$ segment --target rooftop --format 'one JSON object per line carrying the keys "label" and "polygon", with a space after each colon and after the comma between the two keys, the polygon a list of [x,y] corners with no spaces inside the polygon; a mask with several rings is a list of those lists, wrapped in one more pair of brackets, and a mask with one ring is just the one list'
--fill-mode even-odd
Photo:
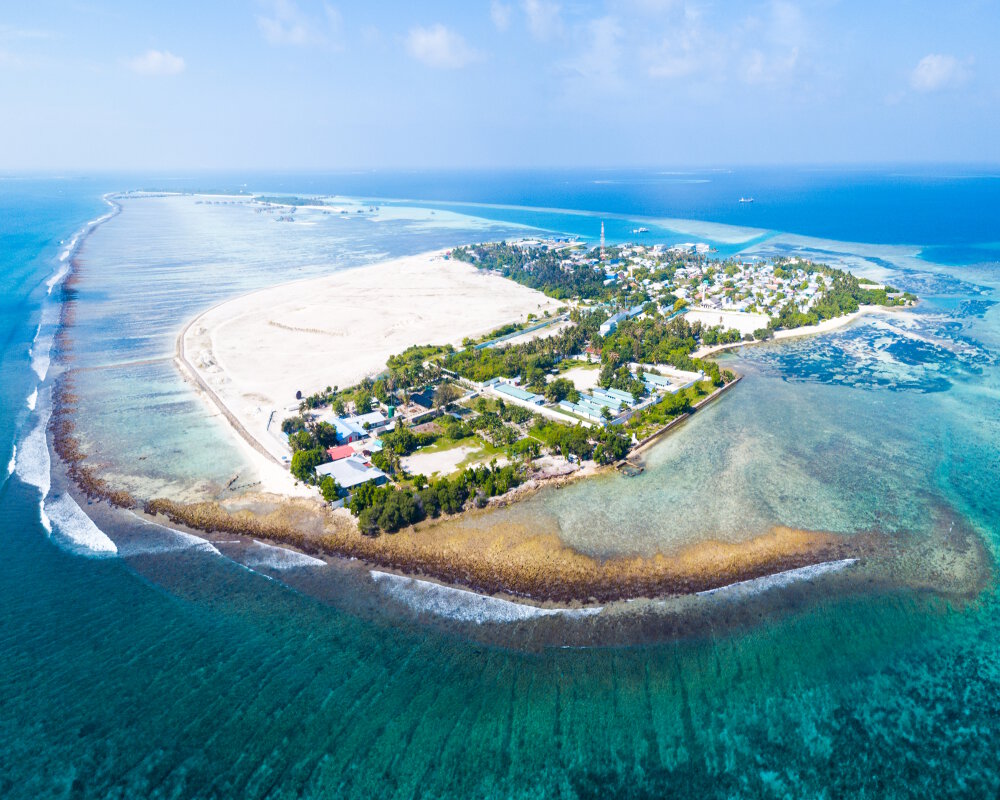
{"label": "rooftop", "polygon": [[339,486],[348,490],[352,488],[371,481],[385,482],[387,476],[380,470],[371,466],[360,457],[355,455],[350,457],[320,465],[316,470],[317,476],[322,477],[328,475],[332,476]]}

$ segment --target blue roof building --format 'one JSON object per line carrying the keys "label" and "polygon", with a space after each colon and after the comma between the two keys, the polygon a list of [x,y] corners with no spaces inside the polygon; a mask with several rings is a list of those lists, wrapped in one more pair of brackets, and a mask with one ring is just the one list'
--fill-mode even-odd
{"label": "blue roof building", "polygon": [[544,404],[544,397],[509,384],[502,383],[494,386],[494,390],[499,393],[514,398],[523,402],[527,402],[536,405],[540,405]]}

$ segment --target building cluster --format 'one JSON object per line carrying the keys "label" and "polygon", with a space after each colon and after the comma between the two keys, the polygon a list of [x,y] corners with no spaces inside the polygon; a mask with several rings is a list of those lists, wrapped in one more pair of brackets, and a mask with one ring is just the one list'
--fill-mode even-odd
{"label": "building cluster", "polygon": [[330,460],[316,468],[317,478],[321,480],[327,476],[332,477],[340,487],[348,493],[365,483],[383,484],[388,481],[388,476],[372,464],[370,460],[373,454],[382,450],[382,443],[378,435],[395,427],[395,408],[389,407],[387,413],[377,410],[362,414],[339,416],[333,413],[320,415],[320,420],[331,423],[336,430],[337,444],[326,449]]}
{"label": "building cluster", "polygon": [[709,309],[766,314],[773,317],[777,315],[782,307],[791,302],[802,312],[808,312],[824,292],[828,278],[820,273],[807,271],[789,264],[781,267],[763,260],[753,259],[743,262],[729,262],[699,266],[685,266],[676,270],[672,283],[671,294],[694,305]]}
{"label": "building cluster", "polygon": [[[808,312],[821,296],[829,279],[822,274],[796,267],[794,261],[778,263],[757,257],[750,257],[740,260],[719,261],[710,259],[711,247],[704,243],[686,243],[674,245],[625,245],[614,248],[611,258],[601,258],[598,251],[553,241],[539,242],[525,242],[526,246],[542,246],[561,255],[564,270],[591,269],[602,273],[604,286],[643,292],[654,302],[660,302],[666,313],[668,296],[683,300],[690,306],[713,310],[760,313],[776,317],[782,307],[791,302],[802,312]],[[640,305],[614,315],[602,326],[601,335],[612,333],[621,321],[638,316],[644,306]]]}

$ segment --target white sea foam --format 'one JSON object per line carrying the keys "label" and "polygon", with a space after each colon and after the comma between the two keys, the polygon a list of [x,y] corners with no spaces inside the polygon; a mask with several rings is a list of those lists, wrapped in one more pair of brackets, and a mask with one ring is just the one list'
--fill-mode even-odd
{"label": "white sea foam", "polygon": [[371,570],[370,575],[385,593],[416,610],[464,622],[472,622],[479,624],[493,622],[516,622],[536,618],[560,615],[568,617],[586,617],[600,613],[603,607],[595,607],[575,609],[543,608],[479,594],[468,590],[445,586],[430,582],[375,570]]}
{"label": "white sea foam", "polygon": [[33,350],[31,364],[33,370],[40,380],[44,380],[47,374],[50,363],[50,352],[51,340],[42,342],[42,346],[40,349],[36,346]]}
{"label": "white sea foam", "polygon": [[246,566],[253,568],[264,568],[278,570],[283,570],[306,567],[326,566],[326,561],[301,553],[255,540],[247,549],[241,560]]}
{"label": "white sea foam", "polygon": [[59,268],[46,282],[47,294],[51,295],[53,289],[63,281],[71,270],[70,260],[77,250],[83,239],[92,232],[95,228],[115,215],[119,209],[118,205],[105,196],[104,201],[111,207],[111,211],[90,221],[72,236],[58,256]]}
{"label": "white sea foam", "polygon": [[65,277],[69,274],[70,268],[70,264],[66,260],[69,254],[67,250],[60,257],[61,264],[59,270],[50,277],[46,283],[47,289],[47,294],[50,295],[55,287],[60,284]]}
{"label": "white sea foam", "polygon": [[37,403],[38,391],[37,386],[32,392],[26,399],[26,403],[29,410],[34,411]]}
{"label": "white sea foam", "polygon": [[75,552],[83,555],[105,557],[116,555],[118,551],[115,544],[82,510],[69,494],[62,494],[52,498],[46,498],[42,505],[43,525],[46,514],[51,523],[49,529],[55,539]]}
{"label": "white sea foam", "polygon": [[16,450],[15,471],[18,477],[24,482],[37,487],[43,496],[47,495],[50,487],[50,458],[45,433],[50,413],[38,414],[33,426],[27,435],[22,438],[20,445]]}
{"label": "white sea foam", "polygon": [[32,368],[40,380],[45,380],[50,364],[50,353],[55,333],[59,326],[60,304],[53,302],[47,302],[42,309],[41,319],[30,350]]}
{"label": "white sea foam", "polygon": [[7,469],[6,478],[13,474],[16,465],[17,449],[16,443],[14,444],[10,460],[9,461]]}
{"label": "white sea foam", "polygon": [[188,550],[197,550],[221,556],[220,551],[210,542],[198,536],[174,529],[164,525],[144,519],[132,511],[127,512],[146,530],[141,540],[124,543],[119,546],[119,553],[124,557],[143,555],[151,555]]}
{"label": "white sea foam", "polygon": [[723,597],[727,599],[740,599],[756,595],[768,590],[787,586],[802,581],[808,581],[823,575],[839,571],[857,562],[856,557],[834,561],[825,562],[785,571],[704,591],[698,592],[699,596]]}

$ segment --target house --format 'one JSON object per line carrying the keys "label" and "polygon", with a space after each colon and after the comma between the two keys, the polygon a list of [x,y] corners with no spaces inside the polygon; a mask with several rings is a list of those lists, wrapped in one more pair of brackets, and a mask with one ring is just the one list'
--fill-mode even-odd
{"label": "house", "polygon": [[420,392],[412,393],[409,398],[410,402],[426,409],[431,409],[433,405],[434,390],[433,387],[427,387]]}
{"label": "house", "polygon": [[626,311],[617,313],[604,322],[600,327],[599,332],[601,336],[605,336],[609,335],[615,331],[621,322],[637,317],[643,312],[644,304],[640,304],[631,308]]}
{"label": "house", "polygon": [[373,411],[368,413],[354,416],[347,419],[348,421],[359,426],[365,431],[372,432],[384,429],[389,425],[390,421],[381,411]]}
{"label": "house", "polygon": [[619,323],[627,319],[627,316],[625,312],[620,312],[613,315],[600,326],[599,330],[600,336],[607,336],[614,332],[617,328]]}
{"label": "house", "polygon": [[327,454],[332,461],[337,461],[354,455],[355,453],[354,449],[349,445],[345,444],[327,448]]}
{"label": "house", "polygon": [[338,444],[346,444],[352,442],[359,441],[367,435],[367,431],[361,426],[353,422],[348,418],[333,417],[332,423],[336,429]]}
{"label": "house", "polygon": [[316,475],[321,479],[329,474],[343,490],[351,491],[361,485],[372,482],[376,485],[385,484],[388,480],[386,474],[373,466],[360,456],[354,455],[353,456],[330,462],[321,465],[316,468]]}

